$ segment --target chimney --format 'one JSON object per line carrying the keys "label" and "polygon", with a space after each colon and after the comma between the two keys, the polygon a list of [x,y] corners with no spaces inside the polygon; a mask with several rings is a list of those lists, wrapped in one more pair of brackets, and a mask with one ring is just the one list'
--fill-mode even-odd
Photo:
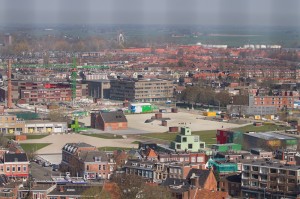
{"label": "chimney", "polygon": [[12,108],[12,91],[11,76],[11,59],[8,60],[7,76],[8,83],[7,90],[7,108],[10,108],[8,109]]}

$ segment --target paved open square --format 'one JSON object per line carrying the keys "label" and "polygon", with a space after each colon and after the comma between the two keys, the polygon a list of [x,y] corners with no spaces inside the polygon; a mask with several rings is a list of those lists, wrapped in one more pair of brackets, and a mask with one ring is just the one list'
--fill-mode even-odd
{"label": "paved open square", "polygon": [[39,139],[33,139],[22,141],[19,142],[22,143],[51,143],[51,144],[37,151],[37,154],[52,154],[61,153],[61,150],[63,146],[67,143],[73,143],[84,142],[91,145],[98,147],[125,147],[129,148],[132,147],[136,147],[136,144],[132,144],[132,142],[136,140],[128,139],[106,139],[94,137],[78,134],[53,134],[46,137]]}
{"label": "paved open square", "polygon": [[[126,115],[128,122],[128,130],[112,131],[88,130],[94,133],[101,133],[105,132],[119,134],[133,134],[154,133],[167,132],[171,126],[186,126],[191,127],[192,131],[213,130],[224,128],[236,128],[244,125],[216,121],[206,120],[205,117],[199,114],[182,112],[176,113],[171,113],[162,113],[162,118],[170,118],[170,120],[167,120],[167,126],[162,126],[162,120],[155,120],[149,123],[145,123],[146,120],[151,119],[151,117],[155,116],[155,113],[143,114],[134,114]],[[90,117],[86,117],[78,121],[85,123],[86,127],[90,125]]]}
{"label": "paved open square", "polygon": [[214,121],[207,120],[206,121],[204,116],[190,113],[180,112],[178,113],[162,113],[162,117],[165,118],[170,118],[170,120],[167,120],[167,126],[162,126],[162,122],[159,120],[154,120],[153,122],[149,123],[145,123],[145,121],[155,115],[155,113],[147,114],[127,115],[128,124],[129,128],[130,128],[147,131],[150,132],[165,132],[169,130],[169,127],[176,126],[186,126],[191,127],[192,131],[213,130],[221,128],[234,128],[239,127],[244,125],[239,125],[230,123]]}

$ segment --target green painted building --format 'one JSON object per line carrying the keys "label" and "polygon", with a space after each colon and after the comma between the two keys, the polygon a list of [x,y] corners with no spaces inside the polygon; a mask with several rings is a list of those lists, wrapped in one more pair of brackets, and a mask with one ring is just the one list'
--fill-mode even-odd
{"label": "green painted building", "polygon": [[209,168],[213,168],[213,170],[218,172],[221,176],[222,175],[230,173],[237,172],[238,170],[238,168],[237,163],[229,162],[225,159],[221,158],[216,158],[214,159],[210,158],[206,164],[206,167]]}
{"label": "green painted building", "polygon": [[201,141],[199,136],[197,135],[192,135],[191,130],[189,127],[181,127],[181,131],[180,132],[176,137],[175,141],[172,141],[171,144],[171,149],[173,149],[177,151],[181,151],[198,152],[200,150],[205,148],[205,142],[203,142]]}
{"label": "green painted building", "polygon": [[213,144],[211,148],[216,151],[220,152],[235,151],[240,151],[242,148],[243,147],[239,144],[232,143],[228,143],[226,144]]}

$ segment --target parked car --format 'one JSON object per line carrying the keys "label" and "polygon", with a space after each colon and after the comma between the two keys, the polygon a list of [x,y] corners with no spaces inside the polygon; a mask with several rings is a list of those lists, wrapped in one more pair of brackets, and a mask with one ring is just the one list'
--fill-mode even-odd
{"label": "parked car", "polygon": [[52,171],[58,171],[59,167],[59,165],[55,164],[53,164],[52,167]]}

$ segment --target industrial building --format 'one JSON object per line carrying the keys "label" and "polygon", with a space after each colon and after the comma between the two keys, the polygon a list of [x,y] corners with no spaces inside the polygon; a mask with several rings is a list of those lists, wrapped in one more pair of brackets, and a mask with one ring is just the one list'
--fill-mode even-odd
{"label": "industrial building", "polygon": [[286,165],[281,164],[277,162],[265,161],[257,161],[259,160],[247,163],[243,163],[242,169],[241,184],[241,189],[243,198],[255,198],[259,199],[268,198],[296,198],[299,193],[299,190],[300,170],[299,166]]}
{"label": "industrial building", "polygon": [[134,102],[146,102],[165,101],[170,100],[173,96],[173,82],[169,80],[157,79],[116,79],[111,81],[111,85],[110,98],[114,100],[122,100],[122,101],[126,100]]}
{"label": "industrial building", "polygon": [[122,111],[117,111],[107,112],[101,111],[97,113],[91,113],[91,128],[99,129],[104,131],[107,130],[126,130],[128,127],[128,125],[126,117]]}
{"label": "industrial building", "polygon": [[273,150],[281,148],[288,149],[297,149],[298,144],[298,140],[295,138],[288,136],[272,132],[266,132],[262,133],[245,133],[243,136],[243,148],[247,150],[249,150],[252,148],[261,148],[265,150]]}
{"label": "industrial building", "polygon": [[26,121],[18,119],[16,115],[2,114],[4,115],[0,115],[0,131],[3,135],[10,134],[41,134],[48,133],[46,134],[67,132],[68,128],[67,127],[67,123],[65,122],[54,122],[42,120],[30,120]]}
{"label": "industrial building", "polygon": [[235,151],[240,151],[242,148],[240,144],[230,143],[226,143],[228,144],[213,144],[211,148],[212,149],[219,152]]}

